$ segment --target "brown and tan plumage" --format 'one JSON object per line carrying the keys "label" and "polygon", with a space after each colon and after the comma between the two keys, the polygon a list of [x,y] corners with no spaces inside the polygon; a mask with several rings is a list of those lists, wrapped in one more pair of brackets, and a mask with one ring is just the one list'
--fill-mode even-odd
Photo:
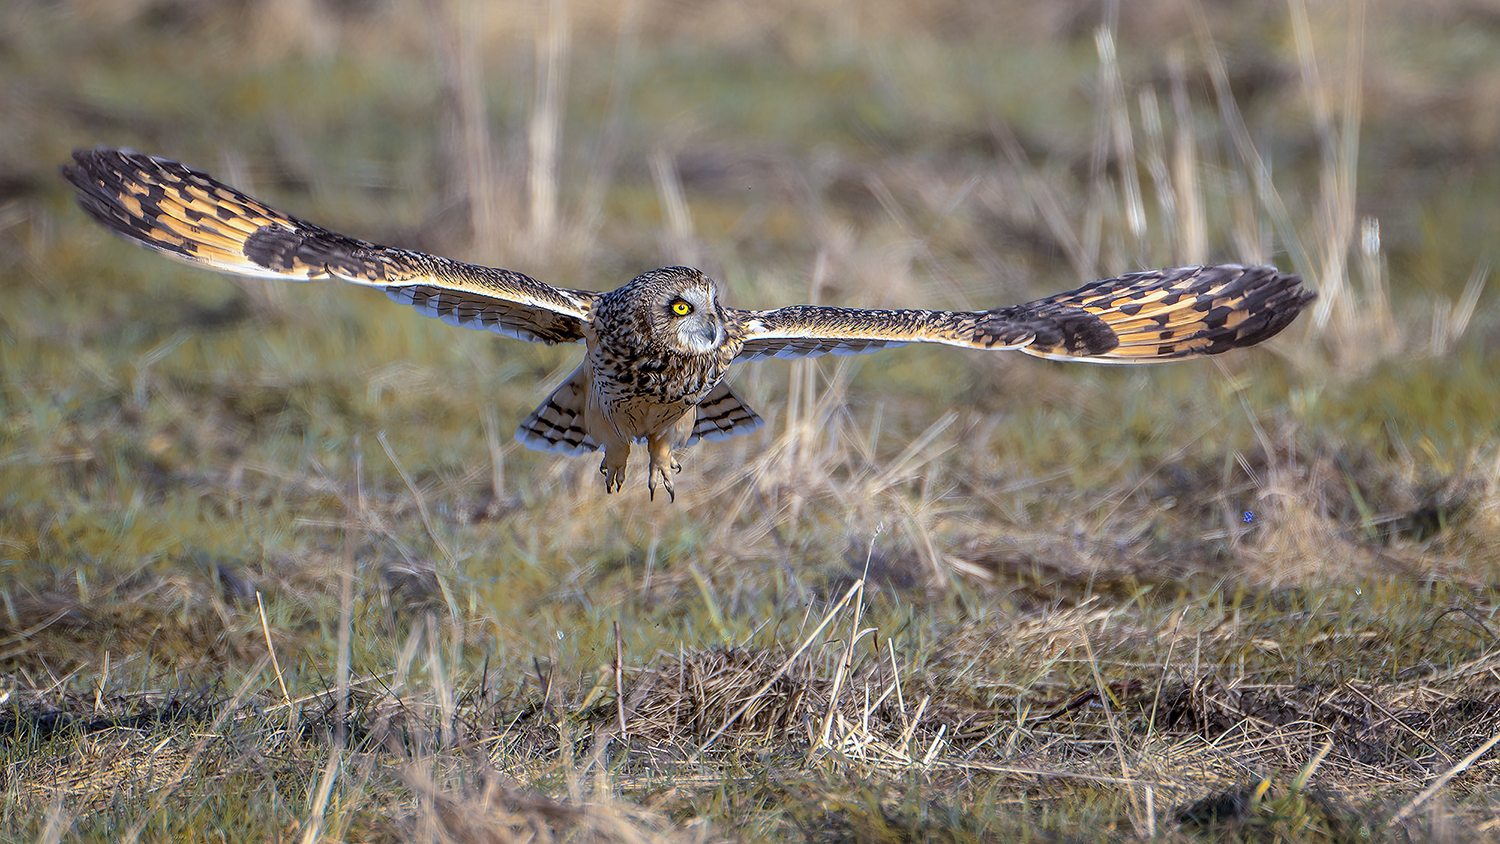
{"label": "brown and tan plumage", "polygon": [[699,439],[715,440],[753,431],[763,423],[723,379],[730,365],[742,361],[862,353],[918,342],[991,350],[1012,349],[1048,359],[1135,364],[1214,354],[1259,343],[1285,328],[1314,296],[1297,278],[1268,267],[1225,265],[1132,273],[1033,302],[984,311],[876,310],[801,305],[763,311],[731,309],[719,301],[717,284],[695,268],[669,267],[648,271],[610,293],[557,288],[512,271],[483,267],[353,239],[281,213],[183,164],[128,151],[102,149],[76,152],[62,174],[78,188],[81,207],[106,227],[173,258],[229,273],[296,280],[334,278],[384,289],[391,298],[452,324],[543,343],[583,342],[587,349],[584,361],[519,427],[516,437],[528,447],[572,455],[603,449],[606,491],[621,489],[631,442],[645,442],[649,456],[648,488],[672,490],[671,473],[680,470],[672,452]]}

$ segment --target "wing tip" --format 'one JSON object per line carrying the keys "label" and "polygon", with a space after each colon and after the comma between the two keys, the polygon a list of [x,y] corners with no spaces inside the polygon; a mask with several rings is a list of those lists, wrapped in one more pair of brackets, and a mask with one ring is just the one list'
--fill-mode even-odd
{"label": "wing tip", "polygon": [[1148,363],[1221,353],[1262,343],[1284,330],[1318,294],[1305,288],[1301,276],[1282,272],[1273,265],[1216,264],[1144,271],[1101,280],[1022,308],[1031,309],[1054,325],[1023,352],[1048,359],[1125,364]]}

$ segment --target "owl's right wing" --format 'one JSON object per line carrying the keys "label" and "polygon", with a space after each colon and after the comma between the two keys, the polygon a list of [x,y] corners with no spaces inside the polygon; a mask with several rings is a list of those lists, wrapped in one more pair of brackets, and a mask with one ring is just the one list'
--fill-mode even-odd
{"label": "owl's right wing", "polygon": [[1148,363],[1219,353],[1260,343],[1284,329],[1316,295],[1304,289],[1300,278],[1265,266],[1218,265],[1131,273],[1026,304],[973,312],[918,310],[872,310],[801,305],[766,311],[735,311],[744,345],[735,360],[859,354],[910,343],[935,343],[987,350],[1011,349],[1050,359],[1122,364]]}
{"label": "owl's right wing", "polygon": [[62,167],[62,174],[77,187],[79,205],[96,220],[117,233],[175,259],[227,273],[299,281],[330,277],[384,289],[391,298],[453,325],[491,331],[524,340],[549,343],[581,342],[590,307],[598,293],[550,286],[516,272],[473,265],[423,253],[382,246],[341,235],[276,210],[199,171],[176,162],[130,151],[101,148],[75,151],[73,164]]}

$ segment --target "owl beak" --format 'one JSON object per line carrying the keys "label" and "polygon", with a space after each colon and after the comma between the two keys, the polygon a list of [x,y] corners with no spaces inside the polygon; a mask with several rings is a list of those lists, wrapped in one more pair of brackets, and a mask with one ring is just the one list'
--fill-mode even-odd
{"label": "owl beak", "polygon": [[704,343],[712,347],[717,348],[723,341],[723,329],[721,324],[716,320],[705,321],[705,324],[697,331]]}

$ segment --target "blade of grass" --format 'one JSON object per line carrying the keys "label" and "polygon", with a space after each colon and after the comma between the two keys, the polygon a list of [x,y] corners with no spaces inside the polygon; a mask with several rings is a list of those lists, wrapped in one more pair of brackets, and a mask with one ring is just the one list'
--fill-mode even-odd
{"label": "blade of grass", "polygon": [[858,580],[846,591],[841,599],[825,613],[824,618],[787,658],[766,682],[752,694],[742,706],[727,718],[724,723],[700,745],[690,758],[690,761],[700,759],[703,753],[716,741],[780,679],[806,649],[810,647],[819,634],[836,618],[837,614],[857,593],[862,592],[864,584],[863,580]]}

